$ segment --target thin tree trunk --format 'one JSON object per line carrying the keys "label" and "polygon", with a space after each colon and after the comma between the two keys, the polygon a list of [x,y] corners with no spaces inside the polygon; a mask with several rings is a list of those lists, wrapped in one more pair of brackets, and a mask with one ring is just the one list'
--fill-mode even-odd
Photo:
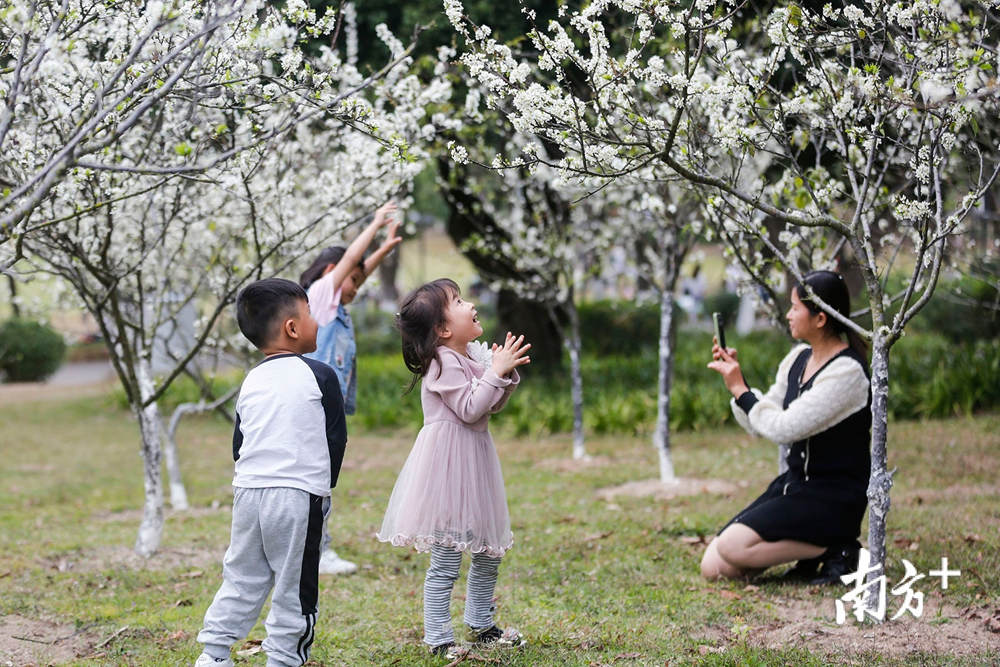
{"label": "thin tree trunk", "polygon": [[170,491],[170,505],[173,510],[187,510],[189,506],[185,488],[181,474],[175,434],[177,421],[182,413],[181,410],[187,406],[196,405],[187,403],[177,406],[171,418],[170,427],[162,430],[164,434],[163,449],[167,472]]}
{"label": "thin tree trunk", "polygon": [[165,430],[165,446],[164,451],[169,479],[171,503],[171,507],[176,510],[184,510],[189,508],[187,497],[180,470],[178,450],[176,443],[176,433],[180,420],[184,415],[211,411],[223,406],[238,393],[241,385],[236,385],[222,396],[209,403],[203,399],[196,403],[185,403],[178,405],[171,416],[169,424]]}
{"label": "thin tree trunk", "polygon": [[7,273],[7,278],[9,286],[11,308],[13,317],[17,318],[21,318],[21,312],[17,297],[17,287],[16,282],[13,276]]}
{"label": "thin tree trunk", "polygon": [[147,353],[138,360],[137,377],[140,385],[133,394],[140,400],[132,406],[140,425],[141,437],[141,450],[144,467],[144,489],[145,497],[142,517],[134,550],[141,556],[149,557],[158,549],[162,534],[164,518],[163,513],[163,494],[161,472],[161,425],[157,403],[153,402],[143,408],[140,401],[153,394],[153,386]]}
{"label": "thin tree trunk", "polygon": [[659,365],[658,370],[657,421],[653,436],[653,441],[659,456],[660,479],[663,484],[676,482],[670,446],[670,400],[674,362],[673,352],[674,342],[673,329],[674,291],[679,273],[679,265],[685,251],[678,247],[677,232],[669,222],[664,228],[660,246],[663,273],[660,294],[660,322],[658,356]]}
{"label": "thin tree trunk", "polygon": [[[867,576],[870,583],[883,574],[886,555],[886,525],[890,504],[890,492],[893,474],[887,470],[887,404],[889,385],[889,344],[876,326],[872,344],[871,385],[872,396],[871,463],[870,483],[868,487],[869,521],[868,548],[871,554],[871,567],[878,568]],[[866,601],[869,609],[876,609],[879,604],[880,586],[869,586]]]}
{"label": "thin tree trunk", "polygon": [[670,409],[670,397],[672,385],[673,360],[672,337],[672,321],[674,298],[673,289],[662,289],[660,295],[660,319],[657,417],[653,440],[659,457],[660,479],[664,484],[676,481],[670,447],[670,431],[669,427]]}
{"label": "thin tree trunk", "polygon": [[401,248],[397,247],[397,249],[384,258],[382,262],[377,269],[380,283],[379,287],[380,293],[380,304],[387,302],[393,304],[397,304],[400,299],[399,292],[397,288],[396,281],[399,267],[401,263]]}
{"label": "thin tree trunk", "polygon": [[569,317],[570,331],[566,343],[570,358],[571,366],[571,391],[573,407],[573,458],[578,460],[587,458],[584,440],[583,407],[583,389],[581,363],[581,345],[579,321],[578,314],[574,303],[570,302],[565,306]]}

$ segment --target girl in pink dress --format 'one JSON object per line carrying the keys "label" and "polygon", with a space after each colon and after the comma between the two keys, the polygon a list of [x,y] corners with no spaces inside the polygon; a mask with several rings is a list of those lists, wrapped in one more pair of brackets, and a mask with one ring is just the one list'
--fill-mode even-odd
{"label": "girl in pink dress", "polygon": [[523,644],[517,631],[502,631],[493,623],[493,596],[500,559],[513,543],[500,463],[488,428],[489,415],[502,409],[520,379],[515,368],[530,362],[527,352],[530,345],[508,333],[502,346],[474,342],[483,332],[474,305],[462,299],[456,282],[441,278],[415,290],[404,299],[396,320],[401,333],[404,363],[414,376],[408,391],[422,378],[421,395],[424,423],[394,487],[377,539],[432,554],[424,586],[424,641],[436,655],[454,654],[455,639],[450,614],[451,593],[459,572],[463,550],[471,554],[464,619],[477,643]]}

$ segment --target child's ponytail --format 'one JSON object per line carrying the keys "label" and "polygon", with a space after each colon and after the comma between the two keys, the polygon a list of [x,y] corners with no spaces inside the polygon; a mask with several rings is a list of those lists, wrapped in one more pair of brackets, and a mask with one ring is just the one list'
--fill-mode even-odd
{"label": "child's ponytail", "polygon": [[414,374],[404,394],[410,392],[421,378],[428,372],[430,364],[437,356],[437,349],[440,329],[445,325],[447,306],[460,291],[456,283],[449,279],[438,279],[422,286],[413,291],[404,298],[395,319],[402,341],[402,354],[406,367]]}

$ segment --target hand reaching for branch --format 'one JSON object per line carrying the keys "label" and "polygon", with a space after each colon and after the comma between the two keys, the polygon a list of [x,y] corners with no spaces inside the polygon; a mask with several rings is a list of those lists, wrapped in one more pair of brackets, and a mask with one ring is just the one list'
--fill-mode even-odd
{"label": "hand reaching for branch", "polygon": [[508,331],[503,345],[493,344],[492,349],[493,354],[492,361],[492,368],[497,376],[502,377],[509,375],[517,367],[530,363],[530,357],[525,355],[531,347],[530,343],[525,343],[523,334],[516,338]]}
{"label": "hand reaching for branch", "polygon": [[398,234],[398,229],[401,224],[401,220],[391,220],[389,224],[387,234],[381,246],[385,251],[386,254],[392,251],[395,247],[401,243],[402,239]]}
{"label": "hand reaching for branch", "polygon": [[377,209],[374,215],[374,221],[378,227],[394,222],[394,214],[397,210],[397,205],[394,200],[389,200]]}

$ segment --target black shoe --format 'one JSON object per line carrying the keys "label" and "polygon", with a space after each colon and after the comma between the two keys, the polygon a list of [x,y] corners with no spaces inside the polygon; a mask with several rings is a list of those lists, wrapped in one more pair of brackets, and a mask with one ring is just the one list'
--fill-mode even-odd
{"label": "black shoe", "polygon": [[799,560],[793,567],[782,574],[780,578],[785,581],[809,581],[817,576],[817,571],[822,563],[822,557]]}
{"label": "black shoe", "polygon": [[478,630],[470,629],[474,637],[474,644],[487,644],[508,647],[515,647],[523,645],[525,642],[523,637],[517,630],[510,628],[503,630],[494,625],[489,628],[482,630]]}
{"label": "black shoe", "polygon": [[448,659],[455,659],[455,650],[456,646],[452,641],[432,647],[430,650],[431,654],[435,656],[444,657]]}
{"label": "black shoe", "polygon": [[860,546],[855,544],[846,546],[832,547],[821,557],[823,561],[817,577],[811,580],[809,585],[843,584],[841,577],[852,573],[857,570],[859,560]]}

